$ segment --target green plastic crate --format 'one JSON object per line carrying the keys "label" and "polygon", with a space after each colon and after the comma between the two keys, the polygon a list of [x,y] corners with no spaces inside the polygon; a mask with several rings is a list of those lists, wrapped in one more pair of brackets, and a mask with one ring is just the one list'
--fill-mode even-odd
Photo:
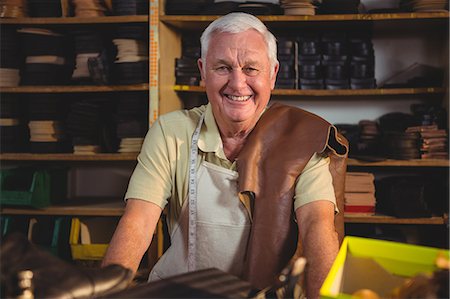
{"label": "green plastic crate", "polygon": [[0,205],[13,205],[28,206],[36,208],[43,208],[61,201],[66,198],[67,188],[67,170],[62,168],[48,169],[18,168],[13,169],[6,169],[0,170]]}

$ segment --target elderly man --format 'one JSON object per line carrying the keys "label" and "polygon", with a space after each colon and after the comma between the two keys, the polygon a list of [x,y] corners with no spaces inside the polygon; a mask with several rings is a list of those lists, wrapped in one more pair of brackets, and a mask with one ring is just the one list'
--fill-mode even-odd
{"label": "elderly man", "polygon": [[[255,153],[268,152],[254,145],[272,128],[259,130],[262,134],[249,139],[259,122],[269,113],[267,107],[275,83],[279,65],[276,56],[276,39],[256,17],[243,13],[232,13],[216,20],[207,27],[201,38],[202,56],[197,62],[205,85],[209,104],[189,110],[177,111],[161,116],[148,132],[126,194],[126,208],[109,246],[103,265],[116,263],[136,271],[143,255],[149,246],[157,223],[163,209],[167,208],[171,246],[154,267],[150,275],[149,281],[194,270],[215,267],[248,280],[260,287],[267,286],[273,277],[273,273],[264,274],[264,279],[257,278],[264,270],[256,270],[258,265],[265,262],[259,258],[287,261],[293,254],[292,249],[288,255],[278,250],[261,253],[262,244],[252,226],[258,223],[258,215],[262,214],[258,199],[268,194],[261,182],[257,187],[261,190],[247,193],[254,196],[243,196],[245,181],[252,180],[255,166]],[[294,177],[291,183],[292,194],[282,203],[276,203],[282,197],[272,196],[274,204],[266,200],[265,209],[276,214],[274,219],[284,219],[277,214],[278,206],[286,206],[292,215],[273,227],[273,234],[278,235],[278,227],[288,226],[287,221],[297,220],[298,233],[308,265],[306,290],[308,298],[318,297],[320,287],[338,251],[338,239],[334,224],[334,216],[337,211],[332,179],[329,169],[330,158],[312,149],[308,152],[293,153],[300,156],[301,166],[285,174],[278,170],[278,177]],[[271,157],[259,156],[263,161],[272,160],[278,165],[287,148],[279,148],[279,155]],[[271,216],[259,217],[261,221],[270,221]],[[273,171],[262,166],[260,170],[268,172]],[[279,263],[271,271],[280,271]],[[297,131],[288,129],[288,135]],[[329,141],[325,135],[324,144]],[[272,147],[269,142],[265,147]]]}

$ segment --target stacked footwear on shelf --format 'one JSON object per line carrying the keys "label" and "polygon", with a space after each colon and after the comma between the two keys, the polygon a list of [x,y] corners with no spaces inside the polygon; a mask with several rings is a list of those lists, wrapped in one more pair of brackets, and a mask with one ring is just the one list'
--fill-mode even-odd
{"label": "stacked footwear on shelf", "polygon": [[77,17],[94,17],[105,16],[108,12],[107,8],[104,4],[103,5],[104,1],[96,0],[72,0],[72,3],[74,7],[74,16]]}
{"label": "stacked footwear on shelf", "polygon": [[32,0],[27,0],[29,15],[31,17],[61,17],[62,10],[61,7],[61,1],[52,1]]}
{"label": "stacked footwear on shelf", "polygon": [[17,95],[11,94],[2,94],[0,104],[0,136],[1,140],[0,145],[0,152],[4,153],[7,152],[22,152],[25,150],[28,133],[24,120],[24,118]]}
{"label": "stacked footwear on shelf", "polygon": [[299,84],[299,88],[307,90],[310,89],[324,89],[322,61],[322,50],[320,38],[318,34],[306,34],[298,37],[298,68]]}
{"label": "stacked footwear on shelf", "polygon": [[63,108],[62,103],[57,94],[34,94],[28,96],[28,123],[30,138],[30,151],[34,153],[55,153],[67,151],[65,129],[64,130],[63,118],[65,114]]}
{"label": "stacked footwear on shelf", "polygon": [[400,4],[399,2],[400,8],[404,11],[408,11],[429,12],[444,11],[448,11],[449,5],[449,4],[448,0],[400,0]]}
{"label": "stacked footwear on shelf", "polygon": [[143,15],[148,14],[149,8],[149,1],[147,0],[112,0],[112,6],[113,14],[116,15]]}
{"label": "stacked footwear on shelf", "polygon": [[280,3],[281,6],[284,10],[284,14],[287,15],[315,15],[315,12],[316,6],[313,5],[312,0],[281,0]]}
{"label": "stacked footwear on shelf", "polygon": [[346,216],[373,215],[375,212],[376,201],[375,194],[374,175],[372,173],[362,172],[347,172],[345,180],[344,207],[344,212]]}
{"label": "stacked footwear on shelf", "polygon": [[183,85],[191,85],[196,86],[200,85],[201,77],[200,72],[197,65],[197,59],[200,58],[201,52],[200,46],[199,37],[195,35],[187,35],[183,37],[182,44],[182,54],[181,58],[175,58],[175,70],[176,84]]}
{"label": "stacked footwear on shelf", "polygon": [[21,62],[19,52],[19,41],[18,36],[16,30],[11,28],[1,27],[0,59],[0,87],[9,87],[18,86],[20,81],[20,68]]}
{"label": "stacked footwear on shelf", "polygon": [[68,117],[66,122],[67,126],[67,132],[71,135],[74,154],[93,154],[102,152],[101,144],[102,124],[101,110],[102,106],[102,100],[97,101],[94,99],[90,99],[86,100],[76,100],[71,105]]}
{"label": "stacked footwear on shelf", "polygon": [[27,17],[28,13],[27,0],[2,0],[0,3],[0,18],[18,18]]}
{"label": "stacked footwear on shelf", "polygon": [[117,49],[116,59],[115,59],[113,68],[115,84],[136,84],[148,82],[148,41],[146,32],[144,31],[145,27],[129,25],[119,27],[117,30],[116,37],[113,42]]}
{"label": "stacked footwear on shelf", "polygon": [[295,40],[287,38],[278,38],[278,53],[279,69],[276,82],[276,88],[285,89],[297,89],[297,82],[296,75],[297,71],[296,66],[296,45]]}
{"label": "stacked footwear on shelf", "polygon": [[321,0],[319,5],[318,6],[317,13],[315,14],[358,14],[359,12],[359,6],[361,1],[359,0]]}
{"label": "stacked footwear on shelf", "polygon": [[420,158],[423,159],[449,159],[448,146],[448,136],[447,131],[443,129],[439,129],[437,125],[429,125],[427,126],[420,126],[410,127],[406,129],[406,133],[413,133],[418,134],[419,138]]}
{"label": "stacked footwear on shelf", "polygon": [[373,45],[369,35],[358,35],[350,36],[344,32],[338,31],[331,31],[327,32],[313,32],[301,35],[297,37],[298,47],[298,84],[300,89],[327,89],[331,90],[342,89],[369,89],[376,88],[375,74],[375,59]]}
{"label": "stacked footwear on shelf", "polygon": [[371,39],[368,35],[363,35],[359,36],[349,37],[350,49],[350,85],[351,89],[372,89],[376,88],[375,69],[375,58],[373,45]]}
{"label": "stacked footwear on shelf", "polygon": [[336,32],[335,33],[329,32],[331,33],[324,33],[322,37],[322,44],[323,48],[322,63],[324,68],[325,88],[330,90],[341,89],[349,89],[349,52],[347,39],[345,34]]}
{"label": "stacked footwear on shelf", "polygon": [[118,152],[123,153],[136,153],[140,151],[145,135],[148,129],[148,94],[141,92],[133,92],[135,93],[119,94],[118,99],[116,116],[117,114],[117,137],[120,141]]}
{"label": "stacked footwear on shelf", "polygon": [[[104,46],[102,36],[98,33],[93,31],[81,30],[72,31],[74,43],[75,65],[72,75],[72,82],[80,84],[90,84],[94,83],[94,76],[89,67],[89,61],[96,61],[101,55],[104,50]],[[104,68],[107,72],[107,64],[104,64]],[[105,73],[104,76],[108,76]]]}
{"label": "stacked footwear on shelf", "polygon": [[21,48],[25,56],[25,65],[21,72],[21,85],[59,85],[67,83],[70,77],[69,70],[72,67],[67,65],[65,55],[65,50],[64,46],[66,41],[63,35],[50,30],[39,28],[23,28],[18,30],[21,36],[22,46]]}

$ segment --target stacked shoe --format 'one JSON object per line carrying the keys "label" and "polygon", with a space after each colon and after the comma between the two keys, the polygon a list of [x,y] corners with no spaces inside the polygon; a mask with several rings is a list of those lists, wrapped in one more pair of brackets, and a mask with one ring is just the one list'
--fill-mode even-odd
{"label": "stacked shoe", "polygon": [[305,34],[298,37],[298,63],[299,85],[300,89],[323,89],[324,87],[323,75],[322,58],[322,49],[319,34],[312,33],[307,35]]}
{"label": "stacked shoe", "polygon": [[350,81],[351,89],[371,89],[376,88],[376,80],[374,76],[375,72],[375,59],[373,45],[370,36],[364,35],[359,36],[354,36],[349,38],[351,55],[350,60]]}
{"label": "stacked shoe", "polygon": [[19,43],[16,30],[9,28],[5,27],[1,27],[0,59],[0,87],[18,86],[20,81],[20,77],[19,73],[21,61],[20,58]]}
{"label": "stacked shoe", "polygon": [[294,40],[287,38],[279,38],[277,43],[278,49],[279,71],[277,77],[276,84],[276,88],[283,89],[297,89],[297,83],[296,72],[297,74],[296,65],[296,59],[295,55],[296,51],[296,44]]}
{"label": "stacked shoe", "polygon": [[23,152],[26,148],[28,137],[28,133],[19,104],[20,99],[15,94],[2,94],[0,105],[0,136],[1,140],[0,145],[0,152]]}
{"label": "stacked shoe", "polygon": [[113,39],[113,42],[117,49],[117,54],[114,63],[114,77],[117,84],[136,84],[148,82],[148,41],[141,27],[137,26],[127,26],[124,28],[119,28],[117,34],[117,38]]}
{"label": "stacked shoe", "polygon": [[287,15],[315,15],[315,9],[316,7],[312,4],[313,0],[281,0],[280,2],[281,6],[284,10],[284,14]]}
{"label": "stacked shoe", "polygon": [[324,67],[325,75],[325,88],[330,90],[341,89],[349,89],[349,52],[346,34],[342,32],[328,32],[323,34],[322,39],[323,52],[322,59],[322,63]]}
{"label": "stacked shoe", "polygon": [[417,124],[416,120],[413,115],[399,112],[392,112],[383,115],[378,119],[379,127],[382,134],[382,143],[384,147],[386,157],[394,159],[406,160],[411,159],[420,159],[420,137],[418,133],[414,132],[406,132],[406,129]]}
{"label": "stacked shoe", "polygon": [[94,100],[76,100],[71,104],[69,114],[67,120],[67,130],[72,138],[73,149],[75,154],[81,154],[101,152],[101,138],[102,124],[101,115],[102,103]]}
{"label": "stacked shoe", "polygon": [[113,12],[114,15],[145,15],[149,13],[149,1],[147,0],[112,0],[112,4]]}
{"label": "stacked shoe", "polygon": [[107,15],[107,9],[103,3],[105,2],[98,0],[72,0],[72,4],[74,5],[74,16],[77,17],[94,17],[105,16],[106,13]]}
{"label": "stacked shoe", "polygon": [[89,31],[85,30],[79,30],[73,32],[75,55],[76,55],[75,62],[75,68],[72,74],[72,81],[82,84],[87,84],[94,83],[89,69],[88,63],[89,59],[95,59],[99,57],[104,48],[102,39],[101,35],[96,32]]}
{"label": "stacked shoe", "polygon": [[200,58],[201,52],[199,38],[197,35],[184,35],[182,42],[182,54],[181,58],[175,58],[175,68],[176,84],[197,86],[200,85],[201,77],[200,72],[197,65],[197,59]]}
{"label": "stacked shoe", "polygon": [[37,94],[28,96],[28,115],[29,121],[28,125],[30,134],[30,148],[31,152],[40,153],[49,153],[66,152],[66,139],[63,119],[65,114],[61,99],[58,99],[59,95],[53,94]]}
{"label": "stacked shoe", "polygon": [[448,146],[448,136],[447,131],[443,129],[439,129],[437,125],[423,125],[421,126],[416,126],[407,128],[406,131],[408,133],[418,133],[420,137],[420,141],[419,143],[421,155],[421,159],[449,159]]}
{"label": "stacked shoe", "polygon": [[62,15],[61,1],[53,1],[33,0],[28,0],[28,4],[29,14],[32,17],[61,17]]}
{"label": "stacked shoe", "polygon": [[18,18],[27,17],[28,15],[27,1],[25,0],[1,0],[0,3],[0,18]]}
{"label": "stacked shoe", "polygon": [[117,108],[117,136],[120,140],[120,146],[118,151],[122,153],[129,152],[139,152],[146,133],[148,128],[148,94],[144,92],[136,92],[132,93],[120,94],[118,99]]}
{"label": "stacked shoe", "polygon": [[433,12],[438,11],[448,11],[448,0],[401,0],[400,3],[400,7],[402,11],[420,11],[424,12],[429,11]]}
{"label": "stacked shoe", "polygon": [[370,120],[360,120],[358,124],[359,128],[359,141],[358,145],[359,151],[366,155],[375,156],[379,154],[380,150],[380,142],[381,134],[377,122]]}
{"label": "stacked shoe", "polygon": [[359,10],[360,0],[321,0],[316,14],[358,14]]}
{"label": "stacked shoe", "polygon": [[40,28],[24,28],[18,30],[22,39],[22,49],[24,53],[26,62],[21,74],[21,85],[59,85],[67,83],[69,76],[69,70],[70,68],[66,62],[65,53],[65,41],[64,36],[53,31]]}

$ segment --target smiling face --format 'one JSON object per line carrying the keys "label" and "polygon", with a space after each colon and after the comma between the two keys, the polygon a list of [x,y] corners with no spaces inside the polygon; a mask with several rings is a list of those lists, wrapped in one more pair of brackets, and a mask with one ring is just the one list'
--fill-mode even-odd
{"label": "smiling face", "polygon": [[216,121],[222,133],[233,133],[238,127],[239,131],[252,129],[268,103],[271,91],[274,87],[276,75],[278,70],[278,63],[271,72],[269,58],[267,52],[267,46],[261,34],[251,29],[240,33],[214,33],[209,43],[206,59],[206,66],[200,58],[198,62],[208,99],[211,104]]}

